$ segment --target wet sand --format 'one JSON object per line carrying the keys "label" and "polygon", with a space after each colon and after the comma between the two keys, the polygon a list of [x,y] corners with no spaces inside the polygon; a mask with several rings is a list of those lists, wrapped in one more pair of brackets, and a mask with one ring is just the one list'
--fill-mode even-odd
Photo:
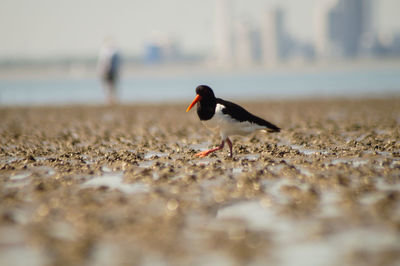
{"label": "wet sand", "polygon": [[282,127],[283,131],[277,134],[258,133],[246,138],[234,138],[234,157],[229,159],[227,149],[202,159],[193,158],[194,153],[218,145],[220,140],[201,125],[194,110],[185,114],[186,104],[154,106],[146,105],[106,107],[95,106],[0,108],[0,265],[400,265],[400,98],[366,100],[312,100],[239,103],[250,111]]}

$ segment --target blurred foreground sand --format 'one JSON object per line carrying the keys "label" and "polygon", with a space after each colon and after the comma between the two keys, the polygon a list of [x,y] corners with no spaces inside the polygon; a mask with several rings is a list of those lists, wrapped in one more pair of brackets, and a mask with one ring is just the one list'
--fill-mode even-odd
{"label": "blurred foreground sand", "polygon": [[186,105],[157,105],[101,107],[92,106],[5,108],[0,109],[0,265],[370,265],[400,265],[400,99],[288,101],[240,104],[252,112],[282,127],[283,133],[267,135],[261,132],[247,138],[234,138],[234,159],[228,159],[226,149],[208,158],[200,159],[192,157],[196,152],[219,144],[219,138],[209,133],[200,123],[195,112],[185,113]]}

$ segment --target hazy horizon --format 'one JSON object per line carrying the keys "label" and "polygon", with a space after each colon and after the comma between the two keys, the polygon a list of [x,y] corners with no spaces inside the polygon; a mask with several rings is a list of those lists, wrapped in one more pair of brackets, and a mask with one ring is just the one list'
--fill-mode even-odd
{"label": "hazy horizon", "polygon": [[[167,34],[177,39],[183,51],[189,53],[209,53],[214,47],[214,32],[215,0],[206,0],[201,2],[177,0],[163,1],[156,0],[138,1],[119,0],[115,1],[79,1],[75,0],[65,1],[40,0],[34,1],[22,0],[18,1],[4,0],[0,2],[0,32],[2,39],[0,46],[0,58],[34,58],[62,56],[82,56],[95,55],[106,36],[112,36],[122,51],[129,55],[138,55],[142,53],[145,45],[158,33]],[[244,19],[257,26],[266,7],[279,5],[286,10],[286,26],[290,34],[299,40],[311,42],[313,34],[312,29],[312,12],[314,4],[324,0],[305,0],[301,1],[289,0],[282,2],[275,0],[253,0],[250,6],[248,1],[234,1],[234,20]],[[375,15],[379,32],[384,33],[400,32],[400,21],[397,17],[397,12],[400,8],[400,2],[395,0],[383,0],[376,3],[378,6]]]}

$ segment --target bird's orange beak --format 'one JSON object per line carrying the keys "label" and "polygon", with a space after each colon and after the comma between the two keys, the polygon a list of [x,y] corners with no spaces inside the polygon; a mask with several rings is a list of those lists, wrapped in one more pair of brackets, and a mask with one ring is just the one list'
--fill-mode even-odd
{"label": "bird's orange beak", "polygon": [[199,101],[201,100],[201,97],[198,93],[197,95],[190,105],[189,106],[186,111],[187,112]]}

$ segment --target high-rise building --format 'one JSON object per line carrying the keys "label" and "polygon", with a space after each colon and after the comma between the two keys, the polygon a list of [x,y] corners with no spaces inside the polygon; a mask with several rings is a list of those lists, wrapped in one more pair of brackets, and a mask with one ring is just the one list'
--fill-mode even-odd
{"label": "high-rise building", "polygon": [[353,57],[359,55],[364,41],[371,35],[374,30],[374,23],[371,14],[371,0],[335,0],[333,1],[326,1],[316,7],[314,19],[315,38],[314,38],[317,55],[322,56],[334,56]]}
{"label": "high-rise building", "polygon": [[362,14],[362,0],[340,0],[336,6],[330,11],[328,18],[330,23],[329,30],[330,38],[337,52],[341,55],[348,57],[352,57],[357,55],[359,47],[362,34],[363,27]]}
{"label": "high-rise building", "polygon": [[362,19],[363,23],[363,30],[361,38],[361,47],[360,47],[363,53],[364,52],[371,53],[374,45],[375,45],[377,36],[378,34],[375,12],[377,2],[372,0],[364,0],[363,9]]}
{"label": "high-rise building", "polygon": [[232,19],[232,1],[228,0],[216,0],[216,10],[215,14],[216,18],[215,23],[215,42],[216,40],[215,49],[215,57],[218,65],[223,66],[229,65],[233,63],[233,52]]}
{"label": "high-rise building", "polygon": [[254,64],[256,60],[257,54],[257,45],[256,32],[254,28],[250,24],[245,22],[242,22],[237,24],[235,28],[234,41],[234,56],[236,65],[241,66],[248,66]]}
{"label": "high-rise building", "polygon": [[328,57],[331,53],[331,49],[332,49],[330,40],[329,29],[329,23],[328,16],[329,18],[329,13],[332,8],[337,2],[337,0],[327,0],[325,1],[321,1],[317,3],[314,9],[313,18],[314,43],[315,51],[317,56],[321,58],[322,57]]}
{"label": "high-rise building", "polygon": [[283,43],[285,35],[284,28],[284,15],[282,9],[278,8],[272,8],[267,10],[264,16],[261,28],[261,33],[262,61],[264,65],[271,66],[276,65],[282,58],[282,51]]}

